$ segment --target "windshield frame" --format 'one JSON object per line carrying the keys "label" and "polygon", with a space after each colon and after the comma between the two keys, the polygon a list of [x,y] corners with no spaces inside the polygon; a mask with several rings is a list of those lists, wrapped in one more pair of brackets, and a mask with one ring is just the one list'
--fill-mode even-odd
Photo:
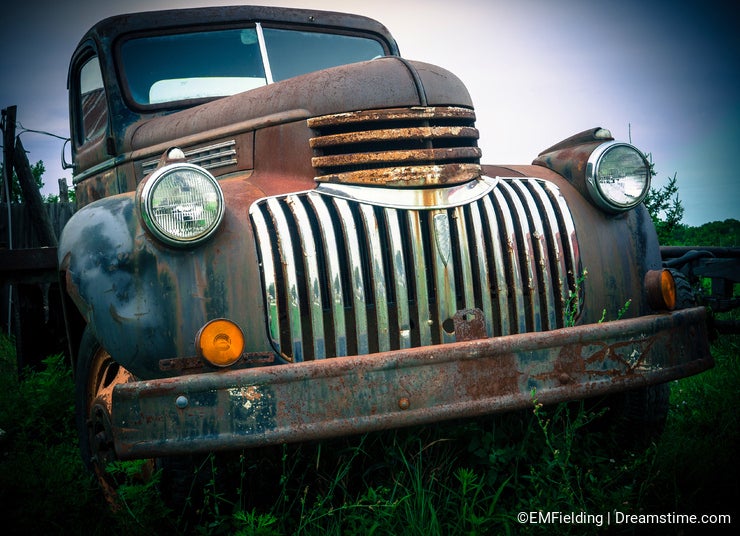
{"label": "windshield frame", "polygon": [[354,31],[335,27],[282,24],[271,21],[263,23],[259,21],[238,21],[230,24],[204,25],[168,28],[167,30],[154,30],[134,32],[122,36],[115,42],[114,53],[121,93],[128,107],[141,112],[152,112],[176,110],[188,108],[207,102],[231,96],[227,95],[188,98],[158,102],[141,102],[132,93],[123,51],[126,44],[143,38],[173,36],[188,34],[252,29],[256,30],[266,82],[265,86],[274,83],[270,58],[270,52],[265,41],[265,30],[282,30],[338,36],[354,37],[369,40],[377,44],[383,55],[392,55],[389,45],[381,36],[371,32]]}

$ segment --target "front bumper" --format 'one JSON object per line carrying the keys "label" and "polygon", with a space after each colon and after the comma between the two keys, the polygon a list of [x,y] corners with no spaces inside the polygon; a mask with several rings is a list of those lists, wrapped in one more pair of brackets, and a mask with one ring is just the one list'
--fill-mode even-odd
{"label": "front bumper", "polygon": [[585,398],[665,382],[701,372],[713,366],[708,344],[706,313],[702,307],[667,314],[525,334],[423,347],[361,356],[344,357],[277,366],[201,374],[118,385],[114,390],[112,415],[116,454],[123,459],[214,451],[326,438],[513,410],[531,405],[533,389],[539,402],[548,403]]}

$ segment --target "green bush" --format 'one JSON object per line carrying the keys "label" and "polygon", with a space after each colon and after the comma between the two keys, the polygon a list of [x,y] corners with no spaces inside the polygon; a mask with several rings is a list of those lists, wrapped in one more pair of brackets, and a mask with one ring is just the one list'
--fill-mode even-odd
{"label": "green bush", "polygon": [[60,355],[52,356],[43,361],[44,369],[39,371],[25,370],[19,380],[16,368],[13,346],[7,338],[0,338],[0,428],[5,432],[0,449],[0,500],[6,513],[4,526],[10,527],[10,532],[27,533],[41,531],[52,533],[62,532],[68,527],[95,527],[95,520],[88,517],[87,510],[98,501],[97,491],[85,471],[79,453],[74,426],[73,387],[69,368]]}

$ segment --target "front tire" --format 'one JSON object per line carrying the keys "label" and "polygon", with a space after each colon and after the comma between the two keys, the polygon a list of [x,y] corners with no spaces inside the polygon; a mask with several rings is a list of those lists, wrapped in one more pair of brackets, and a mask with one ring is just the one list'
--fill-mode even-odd
{"label": "front tire", "polygon": [[[641,448],[659,439],[665,428],[670,405],[670,384],[665,383],[651,385],[633,390],[609,396],[607,404],[610,408],[610,421],[616,436],[621,444],[628,446]],[[697,295],[686,275],[674,269],[669,269],[676,285],[676,311],[697,306],[699,302]]]}
{"label": "front tire", "polygon": [[92,471],[101,487],[106,500],[112,508],[118,509],[117,489],[120,483],[106,470],[107,465],[117,459],[114,447],[111,415],[113,390],[116,385],[136,381],[134,375],[113,360],[109,353],[101,346],[90,329],[86,326],[81,340],[75,374],[75,394],[76,420],[81,454],[86,467]]}
{"label": "front tire", "polygon": [[[117,488],[125,482],[125,476],[118,477],[107,470],[109,464],[118,460],[115,452],[112,419],[112,397],[114,388],[118,385],[136,381],[136,377],[124,367],[117,363],[100,344],[90,329],[86,326],[81,340],[76,368],[75,385],[76,420],[81,454],[86,467],[93,473],[102,490],[104,498],[113,511],[120,510],[121,504]],[[161,479],[157,487],[165,505],[176,512],[183,511],[189,501],[197,501],[208,476],[196,469],[203,463],[194,456],[177,456],[157,459],[147,459],[136,475],[136,480],[146,482],[151,480],[156,471],[160,473]]]}

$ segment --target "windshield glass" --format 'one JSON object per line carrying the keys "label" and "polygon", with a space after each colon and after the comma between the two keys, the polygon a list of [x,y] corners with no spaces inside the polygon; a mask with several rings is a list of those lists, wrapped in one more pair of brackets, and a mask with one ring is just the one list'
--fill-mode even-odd
{"label": "windshield glass", "polygon": [[265,28],[264,34],[273,80],[278,81],[303,74],[328,68],[366,60],[385,55],[385,51],[380,43],[374,40],[362,37],[334,34]]}
{"label": "windshield glass", "polygon": [[[130,97],[139,105],[159,105],[170,102],[227,96],[302,74],[334,66],[366,60],[385,54],[382,43],[369,38],[344,35],[270,28],[265,28],[263,34],[267,52],[263,55],[260,45],[261,27],[257,27],[141,37],[127,40],[121,46],[120,51],[125,80]],[[265,55],[269,60],[268,70],[265,69]]]}

